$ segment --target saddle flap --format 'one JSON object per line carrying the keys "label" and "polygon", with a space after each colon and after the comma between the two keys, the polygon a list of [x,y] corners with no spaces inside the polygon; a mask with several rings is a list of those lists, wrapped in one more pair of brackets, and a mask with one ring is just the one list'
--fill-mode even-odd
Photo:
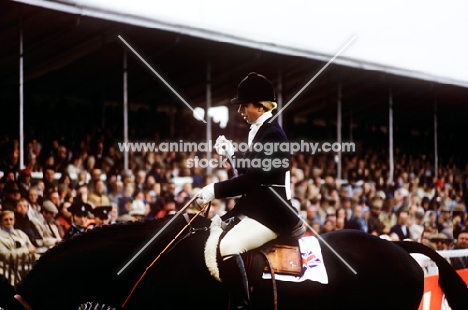
{"label": "saddle flap", "polygon": [[[267,254],[268,260],[269,260],[275,274],[281,274],[298,276],[302,276],[302,267],[301,254],[298,246],[294,246],[282,244],[274,244],[271,248]],[[267,263],[264,268],[264,272],[271,272]]]}

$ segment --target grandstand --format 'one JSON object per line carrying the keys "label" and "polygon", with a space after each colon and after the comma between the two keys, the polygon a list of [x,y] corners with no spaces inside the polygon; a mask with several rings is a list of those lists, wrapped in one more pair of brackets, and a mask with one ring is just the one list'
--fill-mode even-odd
{"label": "grandstand", "polygon": [[[70,164],[74,155],[84,154],[82,165],[90,181],[92,168],[103,168],[100,161],[95,167],[89,164],[89,158],[112,158],[112,168],[99,176],[103,181],[124,180],[128,175],[134,183],[138,170],[144,170],[149,174],[157,162],[162,168],[160,191],[151,189],[159,199],[169,192],[167,184],[175,185],[175,196],[187,182],[195,185],[195,179],[214,180],[231,172],[184,172],[183,162],[195,154],[127,153],[116,152],[116,143],[126,140],[155,142],[180,140],[200,142],[222,135],[238,141],[244,140],[249,126],[237,121],[236,109],[229,109],[227,125],[213,116],[209,126],[196,119],[191,111],[117,37],[123,36],[194,108],[224,107],[236,91],[236,83],[249,71],[258,71],[270,78],[277,89],[280,106],[288,103],[333,56],[306,49],[253,40],[241,36],[224,34],[214,29],[198,29],[182,23],[168,23],[155,18],[129,15],[125,12],[78,1],[0,0],[0,40],[3,45],[0,55],[0,97],[2,104],[0,115],[0,190],[11,169],[17,175],[26,166],[31,168],[35,185],[43,180],[43,169],[50,158],[57,160],[58,146],[66,147],[66,164]],[[465,205],[460,225],[467,226],[468,178],[468,138],[464,129],[468,91],[468,82],[342,56],[325,69],[294,101],[279,118],[291,140],[300,139],[316,142],[355,142],[357,151],[349,153],[294,154],[294,194],[303,212],[326,196],[333,194],[339,208],[342,189],[350,189],[357,201],[363,200],[367,205],[378,189],[386,193],[385,206],[392,210],[396,192],[400,187],[411,191],[411,197],[427,189],[430,195],[425,214],[440,216],[442,206]],[[427,258],[415,255],[427,277],[437,275],[437,270]],[[468,250],[447,250],[438,252],[446,258],[468,256]],[[57,163],[54,180],[58,183],[64,173]],[[415,204],[422,208],[425,196],[420,196]],[[152,210],[153,216],[162,206],[158,204]],[[71,174],[74,186],[79,175]],[[19,156],[12,163],[11,155]]]}

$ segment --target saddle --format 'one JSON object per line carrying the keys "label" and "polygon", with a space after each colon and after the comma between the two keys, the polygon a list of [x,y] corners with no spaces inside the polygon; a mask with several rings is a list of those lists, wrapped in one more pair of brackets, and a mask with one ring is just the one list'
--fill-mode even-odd
{"label": "saddle", "polygon": [[251,291],[255,291],[255,288],[262,279],[263,273],[271,273],[273,303],[273,309],[277,310],[278,304],[278,298],[275,274],[291,275],[296,276],[302,276],[302,270],[301,255],[297,239],[293,238],[279,238],[274,240],[273,240],[259,248],[250,251],[242,255],[245,264],[250,287]]}
{"label": "saddle", "polygon": [[[305,227],[300,223],[289,236],[281,236],[271,241],[256,249],[250,251],[241,255],[245,265],[248,280],[251,292],[255,291],[255,287],[262,281],[263,275],[266,272],[271,274],[274,310],[277,308],[277,294],[275,274],[290,275],[297,277],[302,275],[302,258],[299,246],[299,239],[305,234]],[[210,228],[210,234],[205,245],[205,258],[206,264],[211,275],[219,281],[222,281],[219,276],[218,262],[221,258],[219,250],[219,243],[227,232],[236,225],[236,221],[223,222],[220,218],[213,219]]]}
{"label": "saddle", "polygon": [[[301,276],[303,272],[302,267],[302,259],[298,241],[305,234],[305,228],[301,221],[288,236],[281,236],[273,240],[259,248],[247,253],[245,259],[249,260],[248,256],[252,256],[256,251],[264,255],[265,265],[262,271],[272,273],[272,275],[277,274],[297,276]],[[246,268],[250,268],[247,264]]]}
{"label": "saddle", "polygon": [[[284,275],[301,276],[303,272],[302,267],[302,259],[299,247],[299,240],[303,235],[305,231],[303,225],[299,225],[289,236],[280,236],[256,249],[246,252],[241,255],[247,270],[249,282],[253,284],[261,280],[263,273],[280,274]],[[225,222],[212,223],[211,227],[211,233],[205,249],[205,259],[210,272],[216,279],[220,280],[217,268],[212,267],[217,265],[216,261],[220,260],[219,243],[227,232],[238,223],[234,221],[225,226]],[[212,247],[216,248],[216,253],[211,252]]]}
{"label": "saddle", "polygon": [[263,267],[263,272],[270,273],[297,276],[302,276],[302,271],[301,254],[297,240],[293,238],[284,238],[280,239],[277,239],[270,242],[259,248],[246,253],[243,258],[246,264],[246,268],[249,270],[256,267],[255,259],[260,259],[255,257],[257,253],[260,253]]}

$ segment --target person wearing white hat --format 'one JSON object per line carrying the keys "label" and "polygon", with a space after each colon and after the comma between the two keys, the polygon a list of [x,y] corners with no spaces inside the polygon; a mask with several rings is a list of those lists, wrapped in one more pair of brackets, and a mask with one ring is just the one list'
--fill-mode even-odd
{"label": "person wearing white hat", "polygon": [[62,239],[60,235],[58,226],[55,220],[55,216],[58,214],[58,210],[54,203],[48,200],[45,200],[42,205],[41,210],[42,218],[36,218],[30,219],[34,224],[42,237],[43,241],[43,246],[48,249],[58,244]]}
{"label": "person wearing white hat", "polygon": [[145,218],[146,216],[146,207],[143,201],[139,200],[140,199],[136,199],[132,201],[131,207],[129,213],[129,214],[137,220],[140,220]]}

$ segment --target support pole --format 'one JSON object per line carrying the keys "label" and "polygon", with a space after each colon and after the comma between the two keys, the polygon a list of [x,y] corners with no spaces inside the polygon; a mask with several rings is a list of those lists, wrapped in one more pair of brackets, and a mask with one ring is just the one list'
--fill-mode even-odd
{"label": "support pole", "polygon": [[22,169],[24,168],[24,94],[23,89],[24,85],[23,50],[23,36],[22,19],[20,16],[19,44],[19,168]]}
{"label": "support pole", "polygon": [[[282,69],[280,66],[278,69],[278,76],[277,95],[277,105],[278,103],[277,111],[281,111],[283,104],[282,92],[283,90],[283,85],[282,81],[283,77],[282,73]],[[278,116],[278,122],[280,126],[283,126],[282,119],[283,121],[282,114],[281,112]]]}
{"label": "support pole", "polygon": [[[211,118],[209,115],[209,111],[211,108],[211,65],[209,61],[207,61],[206,74],[206,122],[207,120],[206,132],[207,146],[211,146],[210,143],[212,139],[212,126]],[[207,157],[208,163],[211,162],[211,147],[207,150]],[[207,176],[211,176],[212,171],[212,167],[209,166],[211,165],[207,165]]]}
{"label": "support pole", "polygon": [[[337,142],[341,146],[342,144],[342,90],[342,84],[340,81],[338,84],[337,105]],[[337,180],[341,180],[342,178],[342,152],[340,147],[337,153]]]}
{"label": "support pole", "polygon": [[[127,60],[127,51],[124,47],[123,56],[123,112],[124,130],[123,135],[124,133],[124,143],[127,144],[128,142],[128,84],[127,77],[128,73]],[[129,167],[129,156],[128,152],[124,152],[124,168],[126,171]]]}
{"label": "support pole", "polygon": [[389,136],[389,178],[388,182],[389,184],[393,184],[394,164],[393,148],[394,150],[393,141],[393,100],[392,91],[390,88],[389,93],[389,132],[388,130]]}
{"label": "support pole", "polygon": [[349,122],[350,122],[349,128],[350,132],[349,137],[350,141],[348,142],[353,142],[353,107],[351,102],[350,104],[350,118]]}
{"label": "support pole", "polygon": [[438,128],[437,109],[437,100],[435,97],[434,102],[434,169],[435,177],[438,178]]}

